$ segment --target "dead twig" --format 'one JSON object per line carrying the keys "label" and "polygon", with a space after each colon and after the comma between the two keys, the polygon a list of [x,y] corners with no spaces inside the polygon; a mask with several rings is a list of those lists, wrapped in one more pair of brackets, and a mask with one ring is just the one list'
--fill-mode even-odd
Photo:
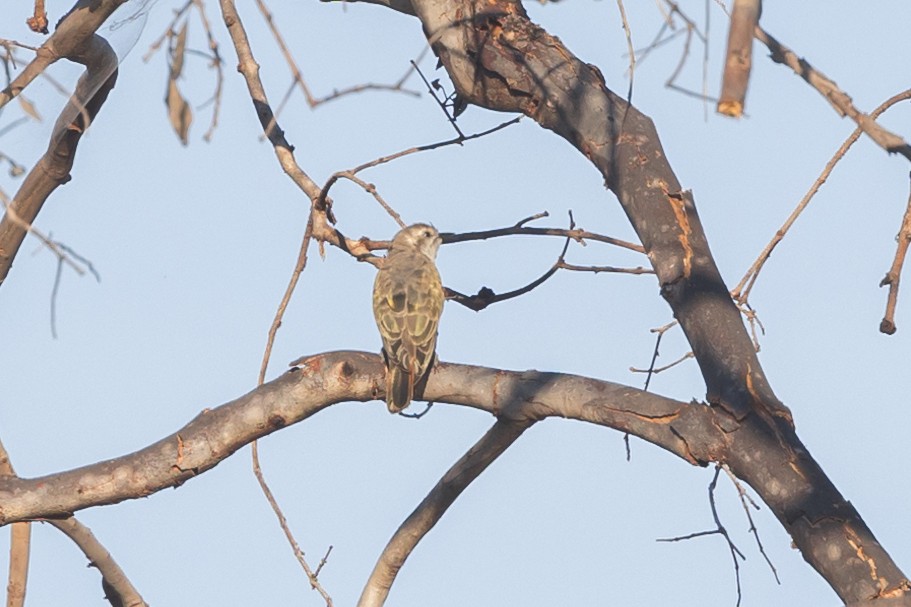
{"label": "dead twig", "polygon": [[[257,6],[271,32],[274,39],[292,75],[292,82],[289,88],[289,93],[296,87],[300,88],[308,105],[312,109],[320,105],[347,95],[368,91],[384,91],[400,93],[415,97],[421,96],[418,92],[404,88],[404,84],[414,69],[414,65],[408,69],[403,77],[393,84],[386,84],[366,83],[335,90],[321,98],[314,96],[303,77],[302,73],[276,24],[272,13],[268,8],[263,0],[256,0]],[[284,105],[284,100],[277,108],[276,115],[280,115]],[[426,51],[426,47],[419,56],[418,61]]]}
{"label": "dead twig", "polygon": [[644,254],[644,248],[640,245],[600,234],[579,229],[543,228],[527,227],[523,225],[531,220],[549,216],[545,213],[539,216],[535,216],[513,226],[488,230],[462,233],[445,233],[441,234],[444,244],[482,240],[499,237],[515,235],[554,236],[569,238],[585,246],[585,241],[594,241],[601,242]]}
{"label": "dead twig", "polygon": [[662,542],[676,542],[712,535],[721,535],[725,540],[729,549],[734,567],[735,575],[737,597],[736,606],[739,607],[741,602],[742,596],[740,577],[740,567],[738,559],[745,560],[745,556],[733,542],[730,537],[727,530],[721,522],[715,501],[715,491],[721,470],[721,465],[716,465],[715,473],[712,480],[709,485],[708,490],[709,501],[712,515],[716,527],[713,529],[670,538],[660,538],[655,541]]}
{"label": "dead twig", "polygon": [[[466,142],[487,136],[519,122],[522,116],[518,116],[491,128],[466,136],[460,133],[458,137],[452,139],[414,147],[380,157],[347,170],[336,172],[329,178],[319,193],[316,203],[316,210],[331,210],[328,194],[333,185],[341,178],[350,178],[349,175],[354,175],[366,169],[375,167],[409,155],[452,145],[460,145]],[[335,222],[330,212],[329,219],[331,223]],[[405,225],[398,218],[400,225]]]}
{"label": "dead twig", "polygon": [[[783,239],[801,214],[828,178],[834,168],[864,131],[861,127],[857,127],[838,149],[807,192],[750,267],[732,292],[732,296],[737,303],[742,304],[746,303],[759,275],[775,248]],[[878,106],[869,116],[873,121],[894,105],[902,101],[911,99],[911,88],[893,96]]]}
{"label": "dead twig", "polygon": [[896,238],[897,244],[895,256],[891,267],[880,283],[880,287],[888,285],[889,287],[885,314],[880,324],[880,332],[890,335],[895,333],[897,329],[894,318],[898,295],[902,269],[911,239],[911,194],[908,201],[899,232]]}
{"label": "dead twig", "polygon": [[[412,61],[412,66],[427,87],[428,91],[441,109],[449,122],[458,135],[457,139],[464,140],[465,136],[456,123],[456,119],[464,110],[466,106],[459,98],[456,91],[448,95],[438,79],[432,82],[428,81],[417,65],[416,62]],[[443,95],[443,99],[438,98],[437,91]]]}
{"label": "dead twig", "polygon": [[627,44],[629,57],[629,85],[626,100],[628,104],[631,104],[633,91],[634,77],[636,62],[636,57],[632,41],[631,31],[624,7],[623,0],[617,0],[619,10]]}
{"label": "dead twig", "polygon": [[213,104],[212,116],[209,128],[202,138],[206,141],[211,141],[214,132],[218,125],[218,119],[220,114],[222,93],[224,76],[223,73],[223,63],[218,44],[214,36],[205,11],[205,5],[203,0],[193,0],[195,6],[197,10],[205,32],[211,56],[209,67],[215,69],[216,73],[216,81],[215,90],[212,97],[200,107],[204,107],[210,103]]}
{"label": "dead twig", "polygon": [[874,114],[868,115],[856,108],[850,96],[838,87],[836,83],[817,70],[806,60],[800,57],[792,50],[780,42],[757,25],[753,35],[769,49],[772,61],[789,67],[823,96],[841,117],[847,116],[852,119],[864,133],[868,135],[874,142],[889,153],[898,153],[911,161],[911,146],[901,137],[876,123]]}
{"label": "dead twig", "polygon": [[775,579],[776,583],[781,584],[777,571],[764,549],[764,547],[759,536],[758,529],[753,521],[750,509],[760,510],[759,506],[747,492],[743,485],[731,471],[726,464],[721,464],[721,466],[737,490],[742,506],[749,523],[749,527],[748,531],[754,536],[758,549],[772,572]]}
{"label": "dead twig", "polygon": [[[446,287],[446,298],[475,311],[483,310],[490,305],[526,294],[542,284],[557,272],[565,261],[564,259],[570,243],[573,239],[567,235],[562,251],[552,266],[541,276],[525,286],[506,293],[498,294],[488,287],[482,287],[476,295],[468,296]],[[573,230],[575,226],[571,211],[569,232]]]}
{"label": "dead twig", "polygon": [[[272,145],[281,166],[291,179],[307,196],[311,203],[308,221],[295,269],[270,330],[259,379],[262,384],[271,353],[271,349],[285,309],[306,263],[308,246],[313,233],[314,221],[313,206],[319,194],[319,187],[301,168],[294,157],[293,148],[286,139],[275,117],[260,78],[258,66],[253,56],[247,35],[233,0],[219,0],[222,16],[231,37],[238,59],[238,69],[244,78],[263,131]],[[332,599],[319,581],[317,575],[310,567],[264,477],[259,461],[257,444],[252,442],[252,462],[254,473],[266,498],[274,512],[295,556],[305,573],[312,588],[320,594],[328,607],[332,606]]]}
{"label": "dead twig", "polygon": [[600,273],[620,273],[640,275],[643,274],[655,274],[654,270],[650,268],[638,267],[630,268],[610,266],[582,266],[561,262],[558,269],[564,269],[570,271]]}
{"label": "dead twig", "polygon": [[730,21],[726,58],[721,93],[717,108],[718,113],[737,118],[742,117],[752,64],[753,32],[757,26],[762,10],[761,0],[734,0]]}

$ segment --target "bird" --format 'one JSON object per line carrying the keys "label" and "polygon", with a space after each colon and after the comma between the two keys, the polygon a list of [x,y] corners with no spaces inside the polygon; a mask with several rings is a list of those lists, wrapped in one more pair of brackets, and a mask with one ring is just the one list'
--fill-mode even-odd
{"label": "bird", "polygon": [[386,400],[389,413],[397,414],[409,406],[414,394],[414,387],[426,377],[435,362],[438,327],[445,297],[440,276],[434,262],[442,240],[436,228],[425,223],[417,223],[404,228],[395,235],[388,253],[375,278],[373,292],[373,312],[383,345],[382,351],[386,368]]}

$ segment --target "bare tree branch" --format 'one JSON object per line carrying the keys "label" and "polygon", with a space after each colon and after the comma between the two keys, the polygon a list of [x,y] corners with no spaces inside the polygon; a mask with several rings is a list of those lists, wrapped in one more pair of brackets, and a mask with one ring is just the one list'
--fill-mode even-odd
{"label": "bare tree branch", "polygon": [[721,94],[716,108],[719,113],[733,117],[742,117],[752,64],[753,33],[756,28],[762,9],[761,0],[734,0],[730,23],[728,42]]}
{"label": "bare tree branch", "polygon": [[[434,402],[459,404],[487,411],[500,419],[522,423],[552,417],[577,420],[609,427],[641,437],[694,465],[704,465],[711,461],[724,463],[759,494],[801,550],[805,559],[839,590],[854,588],[857,594],[890,596],[907,590],[906,578],[874,537],[851,504],[844,499],[793,432],[773,432],[753,416],[740,422],[722,409],[696,402],[684,403],[619,384],[566,374],[531,371],[522,372],[440,363],[430,375],[423,397]],[[180,485],[211,468],[248,442],[300,421],[333,404],[345,401],[370,401],[383,399],[384,369],[381,356],[357,352],[331,352],[299,360],[299,367],[231,402],[205,411],[177,432],[135,453],[70,471],[34,479],[0,478],[0,524],[39,518],[57,518],[88,507],[145,497],[164,488]],[[862,577],[851,576],[857,568],[865,572]]]}
{"label": "bare tree branch", "polygon": [[[825,182],[838,163],[864,132],[861,127],[857,127],[838,149],[813,184],[747,271],[741,280],[731,293],[732,297],[740,304],[746,304],[750,294],[762,269],[776,247],[781,242],[800,215]],[[893,96],[881,104],[869,115],[873,121],[890,108],[899,102],[911,99],[911,88]]]}
{"label": "bare tree branch", "polygon": [[[76,90],[67,105],[61,112],[47,151],[31,170],[18,191],[0,223],[0,286],[4,282],[27,232],[28,226],[32,225],[44,203],[55,189],[69,180],[77,146],[81,137],[104,103],[116,80],[117,70],[117,56],[107,42],[98,35],[89,38],[79,37],[82,46],[69,47],[70,54],[65,57],[86,66],[86,71],[79,80]],[[64,24],[86,15],[78,9],[67,17]],[[62,23],[52,38],[64,28]]]}
{"label": "bare tree branch", "polygon": [[[774,393],[756,355],[754,345],[715,263],[691,193],[682,189],[668,161],[651,120],[606,87],[598,71],[574,55],[561,41],[530,21],[519,0],[412,0],[412,5],[433,48],[463,101],[491,110],[525,113],[545,128],[565,138],[600,171],[608,188],[616,195],[644,247],[657,276],[661,291],[690,343],[704,379],[711,410],[737,427],[735,442],[746,441],[765,455],[775,453],[776,465],[765,460],[764,473],[754,469],[756,462],[739,458],[749,452],[736,447],[711,453],[729,466],[734,473],[752,486],[771,508],[803,554],[845,602],[907,591],[907,578],[874,537],[861,518],[825,476],[795,435],[791,414]],[[783,484],[782,469],[800,470],[794,486]],[[698,445],[686,441],[692,453],[702,452]],[[807,492],[791,493],[791,489],[802,484]],[[670,423],[679,432],[682,424],[676,419]],[[775,494],[786,486],[785,494]]]}
{"label": "bare tree branch", "polygon": [[91,38],[97,30],[117,8],[128,0],[79,0],[76,4],[59,23],[53,35],[37,49],[37,55],[13,81],[0,92],[0,109],[14,98],[51,64],[62,58],[74,60],[87,49]]}
{"label": "bare tree branch", "polygon": [[473,481],[497,458],[520,437],[523,432],[533,424],[534,420],[516,420],[498,419],[482,438],[451,467],[413,512],[402,524],[389,541],[379,558],[360,596],[357,607],[380,607],[384,604],[395,578],[408,557],[420,541],[440,519],[469,484]]}
{"label": "bare tree branch", "polygon": [[91,566],[96,567],[102,575],[102,584],[107,600],[115,607],[148,607],[146,603],[120,567],[100,542],[96,539],[91,530],[71,516],[61,520],[49,520],[48,522],[68,536],[80,549],[89,561]]}
{"label": "bare tree branch", "polygon": [[876,123],[872,117],[864,113],[854,106],[851,97],[838,87],[836,83],[817,70],[807,61],[758,26],[754,32],[756,39],[766,45],[770,51],[772,60],[789,67],[822,95],[833,107],[839,115],[849,117],[878,145],[889,153],[899,153],[911,161],[911,146],[902,138]]}
{"label": "bare tree branch", "polygon": [[909,197],[900,230],[896,238],[897,244],[895,256],[891,267],[881,282],[880,286],[889,286],[886,310],[880,325],[880,331],[889,335],[894,334],[897,329],[894,318],[898,295],[901,274],[908,248],[911,243],[911,193]]}

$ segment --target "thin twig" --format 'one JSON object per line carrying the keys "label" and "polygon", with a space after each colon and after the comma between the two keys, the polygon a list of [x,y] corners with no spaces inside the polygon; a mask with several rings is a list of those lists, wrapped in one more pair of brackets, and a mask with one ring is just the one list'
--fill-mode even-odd
{"label": "thin twig", "polygon": [[341,178],[356,174],[366,169],[385,164],[402,157],[421,152],[428,151],[451,145],[460,145],[466,142],[486,136],[519,122],[522,116],[518,116],[493,127],[467,136],[460,134],[457,138],[410,148],[388,155],[380,157],[347,170],[337,172],[330,177],[322,188],[317,199],[316,208],[321,210],[328,208],[328,194],[333,185]]}
{"label": "thin twig", "polygon": [[218,44],[214,36],[205,11],[205,5],[203,0],[192,0],[198,12],[206,34],[209,48],[211,52],[211,59],[210,66],[216,70],[216,88],[210,101],[214,104],[210,126],[203,138],[206,142],[210,141],[218,124],[218,120],[220,112],[224,76],[223,75],[223,63],[220,53]]}
{"label": "thin twig", "polygon": [[694,357],[694,353],[690,351],[674,361],[661,367],[650,367],[647,369],[641,369],[634,367],[629,368],[630,372],[637,373],[646,373],[650,375],[660,373],[670,369],[680,364],[689,359]]}
{"label": "thin twig", "polygon": [[710,535],[721,535],[727,543],[734,567],[735,575],[737,597],[736,606],[740,606],[742,595],[740,576],[740,567],[738,559],[745,560],[745,556],[733,542],[730,537],[727,530],[721,522],[715,501],[715,492],[719,476],[722,469],[720,465],[716,465],[715,473],[712,480],[709,485],[708,490],[709,501],[712,515],[716,527],[713,529],[670,538],[660,538],[655,541],[662,542],[677,542]]}
{"label": "thin twig", "polygon": [[737,490],[744,511],[749,523],[749,527],[748,531],[753,535],[756,541],[758,549],[772,572],[776,582],[781,586],[781,583],[775,567],[766,553],[750,511],[751,509],[760,510],[759,506],[746,491],[742,484],[732,472],[726,464],[721,464],[729,479],[734,485]]}
{"label": "thin twig", "polygon": [[559,264],[559,269],[564,269],[570,271],[600,273],[620,273],[640,275],[643,274],[655,274],[654,268],[646,268],[641,266],[632,268],[609,266],[580,266],[563,262]]}
{"label": "thin twig", "polygon": [[897,244],[895,256],[891,267],[880,283],[881,287],[888,285],[889,289],[885,314],[880,324],[880,332],[891,335],[895,333],[897,329],[894,318],[897,301],[902,270],[911,239],[911,193],[909,197],[900,230],[896,238]]}
{"label": "thin twig", "polygon": [[[260,78],[258,66],[252,53],[246,32],[233,0],[219,0],[222,16],[231,37],[238,59],[238,69],[243,76],[262,128],[270,142],[283,169],[297,186],[306,194],[311,203],[308,221],[295,269],[270,330],[266,350],[260,372],[260,384],[263,380],[275,335],[281,323],[281,318],[306,263],[308,246],[313,232],[314,220],[314,204],[319,194],[319,187],[301,168],[294,157],[293,148],[286,139],[283,131],[278,124],[270,105]],[[272,508],[295,556],[303,569],[311,585],[322,597],[328,607],[332,606],[332,599],[307,563],[303,553],[293,535],[288,524],[265,479],[259,462],[257,445],[254,441],[251,448],[253,469],[264,495]]]}
{"label": "thin twig", "polygon": [[[329,101],[348,95],[371,90],[397,92],[416,97],[421,95],[417,92],[403,88],[404,83],[412,71],[413,67],[406,71],[405,75],[392,85],[368,83],[333,90],[333,92],[321,98],[315,97],[308,87],[296,62],[276,24],[272,14],[263,0],[256,0],[257,6],[271,32],[292,75],[292,84],[289,90],[296,86],[300,88],[308,105],[311,109]],[[284,104],[280,104],[276,112],[279,116]]]}
{"label": "thin twig", "polygon": [[261,364],[257,385],[261,385],[265,382],[265,378],[272,350],[277,332],[281,325],[284,314],[299,281],[301,275],[306,266],[308,258],[308,249],[312,238],[313,228],[313,215],[311,212],[299,250],[297,260],[285,291],[274,316],[273,321],[268,332],[267,342]]}
{"label": "thin twig", "polygon": [[[86,268],[81,267],[73,258],[85,259],[77,255],[72,255],[72,250],[51,239],[51,238],[21,218],[13,207],[12,203],[13,201],[0,189],[0,202],[3,206],[7,217],[11,222],[34,236],[49,250],[57,257],[58,261],[71,267],[77,274],[81,276],[85,274]],[[92,270],[93,274],[98,275],[90,263],[85,262]]]}
{"label": "thin twig", "polygon": [[[760,273],[776,246],[781,242],[797,219],[828,178],[834,168],[864,131],[859,126],[843,143],[827,163],[819,176],[751,266],[732,292],[732,297],[740,304],[746,303]],[[874,120],[894,105],[902,101],[911,99],[911,88],[893,96],[878,106],[870,115],[870,119]]]}
{"label": "thin twig", "polygon": [[632,41],[631,31],[625,10],[623,0],[617,0],[619,10],[627,44],[629,57],[629,83],[626,102],[631,105],[633,90],[635,69],[636,65],[636,57]]}
{"label": "thin twig", "polygon": [[774,62],[788,66],[826,99],[839,115],[849,117],[878,145],[889,153],[899,153],[911,161],[911,146],[901,137],[876,123],[874,114],[868,115],[859,110],[854,104],[850,96],[838,87],[836,83],[814,68],[807,60],[800,57],[792,50],[780,42],[757,25],[754,31],[755,38],[767,46]]}
{"label": "thin twig", "polygon": [[579,229],[541,228],[518,226],[508,227],[481,231],[467,232],[457,234],[451,233],[441,234],[444,243],[453,243],[483,240],[499,237],[517,235],[548,236],[566,237],[584,245],[587,240],[601,242],[644,254],[644,248],[640,245],[600,234]]}
{"label": "thin twig", "polygon": [[[475,311],[483,310],[490,305],[526,294],[541,285],[558,271],[564,262],[564,258],[572,238],[567,236],[564,246],[558,258],[548,270],[538,278],[520,288],[501,294],[497,294],[488,287],[482,287],[476,295],[468,296],[448,288],[445,289],[447,298],[466,307]],[[574,223],[570,212],[570,232],[574,227]]]}
{"label": "thin twig", "polygon": [[174,35],[176,26],[182,15],[193,5],[195,0],[186,0],[184,5],[174,11],[174,15],[171,21],[162,34],[150,46],[146,53],[142,58],[143,62],[148,62],[153,55],[159,50],[165,41]]}
{"label": "thin twig", "polygon": [[[260,487],[278,520],[280,526],[293,550],[307,577],[312,589],[317,590],[326,603],[327,607],[332,607],[333,603],[331,597],[323,588],[318,579],[318,574],[309,567],[304,554],[296,540],[284,515],[264,477],[259,461],[258,452],[258,442],[254,440],[251,444],[253,455],[254,472]],[[322,561],[318,569],[322,568]]]}
{"label": "thin twig", "polygon": [[[416,62],[412,61],[412,66],[427,87],[428,91],[441,109],[451,125],[457,133],[459,138],[464,140],[465,136],[456,123],[456,118],[459,112],[459,108],[455,106],[457,94],[446,95],[438,80],[433,83],[429,82],[418,66]],[[444,95],[443,102],[438,98],[436,92],[439,89]],[[450,107],[453,107],[453,113],[450,112]]]}

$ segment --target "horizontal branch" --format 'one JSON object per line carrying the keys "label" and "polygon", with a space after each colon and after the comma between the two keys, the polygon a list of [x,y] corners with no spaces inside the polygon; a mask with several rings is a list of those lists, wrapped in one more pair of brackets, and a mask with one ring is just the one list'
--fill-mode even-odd
{"label": "horizontal branch", "polygon": [[[749,484],[771,509],[809,563],[828,580],[849,580],[841,593],[856,598],[898,591],[906,579],[851,505],[840,494],[793,432],[788,434],[755,416],[739,421],[721,406],[674,400],[620,384],[574,375],[534,371],[519,372],[467,365],[440,363],[431,373],[423,397],[438,403],[458,404],[486,411],[501,419],[523,423],[554,417],[577,420],[613,428],[642,438],[697,466],[713,461],[727,464],[734,475]],[[211,468],[248,443],[303,419],[338,402],[383,400],[384,372],[381,356],[359,352],[329,352],[298,360],[295,369],[239,398],[214,409],[206,409],[179,431],[135,453],[65,472],[34,479],[0,478],[0,526],[23,520],[64,517],[79,509],[147,496],[167,487],[178,486]]]}
{"label": "horizontal branch", "polygon": [[[22,520],[64,517],[84,508],[147,496],[168,487],[176,487],[218,464],[246,444],[296,422],[338,402],[383,400],[384,376],[381,357],[360,352],[333,352],[302,359],[295,369],[233,401],[202,412],[181,429],[135,453],[61,473],[33,479],[12,478],[0,479],[0,525]],[[516,372],[480,367],[441,363],[434,369],[423,396],[437,403],[460,404],[487,411],[499,417],[516,420],[536,420],[554,416],[604,425],[642,437],[695,464],[705,462],[706,453],[694,454],[689,443],[721,445],[721,436],[715,423],[713,409],[699,404],[676,401],[622,385],[571,375],[535,372]],[[687,419],[687,439],[669,425],[672,420]]]}

